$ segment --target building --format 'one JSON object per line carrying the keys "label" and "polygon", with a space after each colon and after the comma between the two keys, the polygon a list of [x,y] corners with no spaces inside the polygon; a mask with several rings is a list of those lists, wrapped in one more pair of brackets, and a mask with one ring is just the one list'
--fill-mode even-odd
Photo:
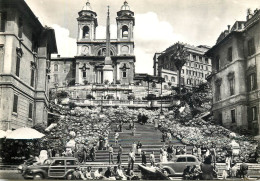
{"label": "building", "polygon": [[158,76],[158,57],[163,53],[155,53],[153,59],[153,67],[154,73],[153,74],[154,76]]}
{"label": "building", "polygon": [[107,32],[106,39],[96,39],[96,27],[98,26],[97,15],[92,9],[88,1],[79,13],[79,17],[77,18],[78,24],[77,51],[77,55],[72,58],[63,58],[57,57],[51,61],[51,78],[50,85],[51,87],[68,85],[82,85],[95,83],[96,84],[101,84],[107,82],[114,83],[129,84],[133,83],[135,68],[134,42],[133,31],[135,23],[134,12],[131,11],[126,0],[121,8],[117,13],[116,21],[117,23],[117,39],[110,39],[110,13],[108,10],[107,21]]}
{"label": "building", "polygon": [[211,83],[213,92],[213,114],[216,121],[227,127],[239,130],[238,128],[244,129],[245,128],[250,130],[255,135],[259,134],[259,124],[260,116],[259,118],[260,94],[260,48],[259,44],[260,40],[260,10],[255,10],[253,14],[249,9],[246,21],[236,21],[232,27],[228,26],[228,29],[221,33],[216,43],[205,55],[212,57],[213,63],[213,72],[209,79]]}
{"label": "building", "polygon": [[49,99],[48,86],[48,76],[50,61],[50,57],[52,53],[57,53],[54,29],[42,26],[38,19],[27,5],[24,0],[0,0],[0,129],[4,130],[11,129],[16,129],[20,127],[26,126],[30,127],[38,123],[47,123],[47,115]]}
{"label": "building", "polygon": [[[206,77],[211,74],[212,69],[211,64],[211,59],[210,59],[204,55],[205,53],[209,48],[208,46],[202,45],[196,47],[188,44],[184,44],[187,51],[189,55],[188,60],[184,66],[183,66],[181,74],[181,84],[186,86],[189,87],[195,86],[203,82],[206,82]],[[176,45],[172,45],[172,46],[168,48],[159,55],[157,52],[154,56],[154,75],[163,77],[165,79],[165,83],[163,83],[163,85],[165,89],[168,87],[172,86],[176,86],[179,84],[178,81],[178,73],[174,63],[171,59],[171,55]],[[158,61],[155,60],[158,59]]]}

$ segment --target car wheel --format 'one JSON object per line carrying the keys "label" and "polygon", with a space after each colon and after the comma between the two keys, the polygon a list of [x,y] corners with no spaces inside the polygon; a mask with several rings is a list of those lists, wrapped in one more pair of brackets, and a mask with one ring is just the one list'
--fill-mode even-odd
{"label": "car wheel", "polygon": [[43,175],[41,173],[38,173],[34,174],[34,175],[33,179],[36,180],[42,180],[43,179]]}
{"label": "car wheel", "polygon": [[70,174],[67,174],[66,179],[68,180],[72,180],[73,178],[73,177],[72,173],[68,173]]}

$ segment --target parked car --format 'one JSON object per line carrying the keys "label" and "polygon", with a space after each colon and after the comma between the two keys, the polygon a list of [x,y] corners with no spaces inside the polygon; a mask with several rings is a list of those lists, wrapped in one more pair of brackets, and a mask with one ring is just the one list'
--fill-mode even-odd
{"label": "parked car", "polygon": [[72,178],[72,174],[75,169],[75,168],[79,167],[79,163],[77,159],[73,157],[52,157],[54,158],[50,158],[44,161],[44,163],[40,165],[34,165],[28,166],[25,170],[22,175],[24,178],[25,179],[49,179],[47,178],[54,179],[70,179]]}
{"label": "parked car", "polygon": [[188,155],[189,154],[185,155],[176,155],[173,159],[172,161],[166,162],[161,162],[157,164],[157,166],[167,171],[169,175],[179,176],[183,174],[183,172],[187,165],[191,165],[189,166],[193,167],[193,165],[200,165],[201,163],[197,158],[197,157],[193,155]]}

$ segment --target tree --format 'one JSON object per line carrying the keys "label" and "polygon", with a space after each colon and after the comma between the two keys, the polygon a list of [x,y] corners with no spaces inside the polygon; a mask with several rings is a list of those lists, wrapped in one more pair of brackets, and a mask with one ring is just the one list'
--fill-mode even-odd
{"label": "tree", "polygon": [[148,84],[148,94],[150,94],[149,89],[149,83],[153,81],[153,79],[151,75],[147,75],[144,79],[144,82],[145,80]]}
{"label": "tree", "polygon": [[182,68],[188,59],[188,55],[189,55],[187,51],[186,50],[185,45],[182,44],[178,42],[179,43],[176,43],[173,47],[173,49],[171,55],[171,61],[173,61],[178,71],[179,81],[179,93],[181,93],[181,72]]}

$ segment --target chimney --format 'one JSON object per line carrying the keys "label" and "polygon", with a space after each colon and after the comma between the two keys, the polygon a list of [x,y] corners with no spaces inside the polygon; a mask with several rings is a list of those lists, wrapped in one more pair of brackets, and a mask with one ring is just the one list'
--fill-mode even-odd
{"label": "chimney", "polygon": [[226,26],[228,27],[228,33],[230,33],[230,25]]}

